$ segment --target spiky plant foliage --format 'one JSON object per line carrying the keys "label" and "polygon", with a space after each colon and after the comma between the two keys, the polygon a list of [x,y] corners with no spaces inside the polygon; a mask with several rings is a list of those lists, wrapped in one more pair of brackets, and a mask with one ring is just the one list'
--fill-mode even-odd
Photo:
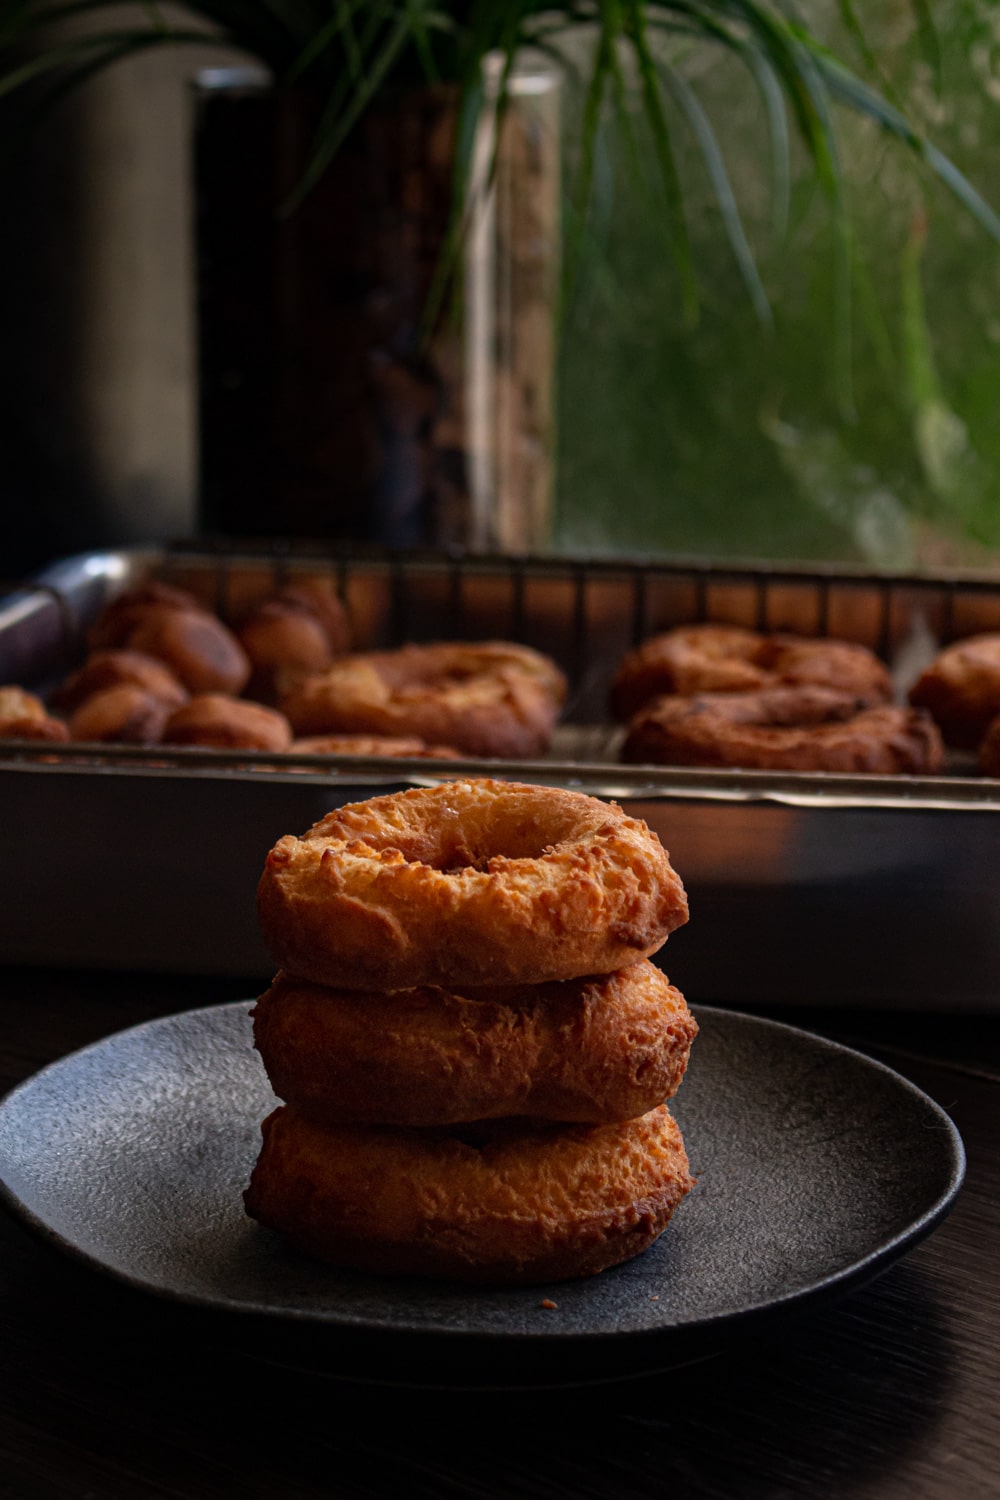
{"label": "spiky plant foliage", "polygon": [[[792,0],[477,0],[187,0],[189,22],[179,23],[150,0],[6,0],[0,15],[0,98],[27,91],[34,111],[50,106],[89,76],[122,59],[157,47],[205,43],[206,33],[262,60],[279,86],[309,87],[322,101],[320,126],[296,196],[309,192],[365,111],[392,82],[419,80],[456,85],[460,102],[456,178],[456,205],[468,184],[475,133],[485,107],[504,113],[510,71],[521,48],[533,47],[565,62],[564,40],[584,28],[592,34],[589,70],[581,80],[583,103],[576,175],[568,207],[568,264],[579,260],[594,186],[596,148],[602,120],[611,109],[627,142],[632,141],[637,97],[653,149],[658,203],[690,313],[696,305],[697,285],[675,154],[676,131],[684,127],[696,140],[717,199],[726,233],[753,302],[764,320],[769,311],[713,124],[663,42],[674,38],[708,42],[740,59],[758,87],[770,126],[776,202],[785,200],[791,136],[798,134],[830,204],[846,290],[850,275],[849,225],[838,158],[835,106],[842,105],[877,122],[944,182],[989,235],[1000,242],[1000,219],[956,167],[916,130],[899,107],[828,50],[800,20]],[[852,0],[838,0],[839,14],[868,75],[878,72]],[[928,0],[911,0],[916,30],[933,68],[935,38]],[[487,100],[483,64],[488,55],[500,57],[500,85]],[[87,23],[65,33],[67,21]]]}

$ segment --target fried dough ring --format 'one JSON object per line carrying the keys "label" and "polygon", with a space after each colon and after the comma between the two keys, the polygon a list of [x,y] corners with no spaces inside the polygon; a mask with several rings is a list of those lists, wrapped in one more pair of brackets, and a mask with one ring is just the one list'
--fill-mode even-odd
{"label": "fried dough ring", "polygon": [[983,775],[993,778],[1000,778],[1000,715],[992,720],[978,748],[978,769]]}
{"label": "fried dough ring", "polygon": [[942,768],[944,756],[940,734],[929,715],[919,710],[884,706],[853,713],[854,701],[844,695],[820,688],[807,689],[777,688],[768,692],[737,694],[704,694],[693,697],[669,696],[655,700],[631,720],[621,754],[626,762],[710,767],[884,774],[934,774]]}
{"label": "fried dough ring", "polygon": [[262,936],[278,966],[297,976],[333,986],[372,990],[438,986],[536,983],[615,971],[655,952],[688,915],[685,891],[661,844],[645,823],[627,816],[621,808],[578,792],[484,779],[455,781],[383,796],[333,811],[302,838],[284,836],[270,851],[257,893]]}
{"label": "fried dough ring", "polygon": [[430,987],[378,993],[332,989],[279,975],[254,1007],[254,1040],[275,1093],[317,1120],[410,1126],[441,1125],[514,1116],[569,1122],[597,1123],[637,1117],[673,1096],[682,1080],[697,1026],[682,996],[648,959],[611,975],[549,984],[456,991]]}
{"label": "fried dough ring", "polygon": [[151,609],[173,609],[185,612],[207,612],[199,600],[189,591],[156,579],[148,579],[130,587],[103,607],[88,631],[89,650],[124,647],[129,637]]}
{"label": "fried dough ring", "polygon": [[22,718],[0,718],[0,739],[34,740],[54,742],[67,742],[70,738],[67,726],[62,721],[49,717],[41,718],[27,716]]}
{"label": "fried dough ring", "polygon": [[611,708],[618,720],[627,720],[656,696],[671,694],[687,696],[709,692],[749,692],[781,686],[819,686],[847,693],[863,707],[876,706],[892,699],[892,682],[886,666],[869,650],[860,644],[825,638],[812,639],[782,633],[765,634],[733,626],[705,624],[677,628],[646,640],[623,658],[611,685]]}
{"label": "fried dough ring", "polygon": [[160,740],[167,722],[176,705],[136,683],[123,682],[90,695],[82,701],[72,714],[69,721],[69,733],[73,741],[154,744]]}
{"label": "fried dough ring", "polygon": [[236,637],[221,620],[205,611],[187,610],[166,605],[146,609],[126,640],[126,647],[165,662],[190,694],[216,692],[237,695],[245,687],[250,675],[250,662]]}
{"label": "fried dough ring", "polygon": [[233,698],[223,694],[206,693],[196,695],[172,713],[164,726],[162,740],[163,744],[248,749],[278,752],[288,751],[292,740],[291,729],[286,719],[276,710],[249,700]]}
{"label": "fried dough ring", "polygon": [[664,1104],[647,1114],[623,1123],[538,1127],[508,1121],[452,1132],[352,1125],[323,1126],[289,1106],[279,1107],[262,1123],[263,1146],[244,1197],[247,1213],[265,1226],[283,1232],[307,1252],[338,1265],[375,1273],[410,1274],[480,1283],[525,1284],[587,1276],[635,1256],[656,1240],[693,1183],[680,1131]]}
{"label": "fried dough ring", "polygon": [[525,646],[503,642],[407,645],[399,650],[353,654],[336,661],[326,672],[305,678],[282,694],[279,703],[298,736],[341,733],[418,737],[428,742],[450,745],[465,755],[504,758],[530,757],[545,752],[566,693],[565,677],[551,659]]}
{"label": "fried dough ring", "polygon": [[924,671],[910,690],[909,699],[911,705],[928,710],[940,728],[945,742],[958,748],[976,749],[992,721],[1000,712],[1000,633],[984,633],[962,639],[944,649]]}
{"label": "fried dough ring", "polygon": [[70,715],[90,698],[114,688],[126,686],[137,687],[173,706],[179,706],[188,696],[187,691],[165,663],[151,656],[121,648],[108,648],[92,652],[85,662],[50,694],[49,705]]}
{"label": "fried dough ring", "polygon": [[69,738],[69,732],[63,722],[50,716],[41,698],[16,685],[2,685],[0,689],[0,739],[26,739],[66,742]]}
{"label": "fried dough ring", "polygon": [[323,671],[331,665],[335,657],[349,649],[350,628],[345,609],[335,595],[320,586],[303,581],[257,603],[239,624],[237,636],[251,663],[252,670],[247,689],[253,698],[270,703],[274,701],[283,682]]}

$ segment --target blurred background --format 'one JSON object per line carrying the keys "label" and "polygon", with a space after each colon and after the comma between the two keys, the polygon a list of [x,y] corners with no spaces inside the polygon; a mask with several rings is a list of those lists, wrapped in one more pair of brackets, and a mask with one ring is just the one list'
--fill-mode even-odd
{"label": "blurred background", "polygon": [[[450,499],[429,524],[396,528],[391,508],[360,494],[336,453],[325,466],[322,507],[295,506],[275,483],[255,492],[261,389],[252,376],[275,361],[274,260],[220,265],[221,248],[275,172],[273,159],[245,144],[232,163],[205,155],[205,74],[259,63],[216,43],[206,26],[205,43],[150,50],[97,73],[29,133],[9,98],[0,117],[5,229],[0,241],[2,495],[8,579],[68,551],[218,530],[463,544],[469,535],[440,520],[463,487],[448,467],[462,446],[449,436],[451,418],[491,422],[489,484],[507,463],[510,485],[523,497],[528,481],[494,431],[504,403],[521,405],[545,518],[530,533],[481,530],[472,545],[525,545],[581,553],[672,553],[846,561],[900,569],[961,565],[993,569],[1000,558],[1000,249],[936,175],[871,121],[838,107],[835,118],[850,239],[837,239],[830,199],[792,128],[788,184],[777,175],[764,95],[740,59],[699,39],[666,34],[660,41],[678,83],[671,132],[698,290],[696,307],[667,243],[656,180],[658,146],[635,86],[622,113],[606,107],[592,137],[584,130],[586,27],[572,43],[553,98],[529,85],[512,117],[524,127],[490,209],[487,299],[465,321],[463,353],[487,350],[479,384],[464,388],[472,413],[434,410],[435,459]],[[864,8],[862,36],[852,6],[832,1],[806,7],[809,29],[906,115],[995,206],[1000,200],[1000,16],[988,0],[939,0],[932,10],[908,0],[878,0]],[[220,279],[240,293],[239,323],[220,330],[204,309],[218,308]],[[571,206],[585,140],[593,182],[582,233]],[[470,493],[483,459],[473,440],[464,455]],[[575,272],[558,292],[558,262],[572,242]],[[179,7],[162,8],[171,24],[200,27]],[[329,241],[342,241],[346,197],[342,196]],[[526,76],[543,76],[552,59],[533,59]],[[238,187],[220,211],[219,183]],[[741,239],[759,282],[739,262]],[[206,160],[217,186],[206,200]]]}

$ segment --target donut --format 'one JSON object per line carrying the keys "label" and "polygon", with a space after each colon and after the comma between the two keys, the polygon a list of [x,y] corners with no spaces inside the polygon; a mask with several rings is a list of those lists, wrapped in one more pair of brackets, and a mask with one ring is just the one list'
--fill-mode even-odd
{"label": "donut", "polygon": [[976,749],[996,715],[1000,713],[1000,633],[985,633],[965,638],[945,648],[920,675],[908,693],[910,704],[929,712],[937,723],[947,744],[964,749]]}
{"label": "donut", "polygon": [[440,758],[460,759],[459,752],[449,746],[429,745],[419,738],[353,735],[317,735],[295,740],[291,747],[292,752],[335,755],[340,756]]}
{"label": "donut", "polygon": [[622,760],[633,763],[754,769],[927,775],[942,770],[944,755],[941,738],[930,716],[919,710],[886,706],[853,711],[858,704],[847,695],[822,688],[778,688],[754,693],[725,693],[661,697],[651,703],[631,720],[622,749]]}
{"label": "donut", "polygon": [[619,806],[573,791],[485,779],[448,781],[347,805],[320,820],[302,838],[286,835],[270,851],[258,886],[258,912],[263,939],[279,969],[333,987],[373,990],[439,986],[537,983],[613,972],[655,952],[688,915],[686,895],[662,845],[645,823],[627,816]]}
{"label": "donut", "polygon": [[216,617],[206,612],[156,606],[147,609],[127,637],[125,643],[128,649],[146,654],[166,663],[187,690],[191,694],[211,692],[238,695],[246,685],[250,675],[250,662],[234,634]]}
{"label": "donut", "polygon": [[50,716],[41,698],[16,685],[0,686],[0,738],[57,741],[68,741],[69,735],[65,723]]}
{"label": "donut", "polygon": [[206,612],[199,600],[187,590],[150,578],[127,589],[102,609],[88,631],[88,642],[91,651],[122,646],[147,612],[153,608]]}
{"label": "donut", "polygon": [[638,1117],[672,1096],[681,1083],[697,1026],[681,995],[654,964],[647,959],[611,975],[544,984],[457,991],[431,987],[376,993],[323,987],[279,974],[253,1010],[254,1040],[276,1095],[307,1113],[325,1121],[411,1126],[440,1125],[517,1116],[559,1121],[596,1123]]}
{"label": "donut", "polygon": [[292,738],[290,725],[278,711],[261,704],[216,693],[197,694],[171,713],[163,729],[162,740],[163,744],[246,749],[281,752],[289,748]]}
{"label": "donut", "polygon": [[48,712],[42,699],[36,695],[19,686],[13,685],[0,686],[0,721],[27,720],[42,720],[48,716]]}
{"label": "donut", "polygon": [[152,744],[159,741],[175,705],[137,684],[122,683],[91,695],[78,706],[69,719],[69,735],[72,740],[84,742],[109,742]]}
{"label": "donut", "polygon": [[983,775],[993,778],[1000,778],[1000,713],[990,723],[978,748],[978,768]]}
{"label": "donut", "polygon": [[89,698],[108,689],[133,685],[175,707],[186,700],[188,693],[166,664],[151,656],[121,648],[109,648],[93,652],[78,670],[65,679],[49,696],[50,705],[66,713],[73,713]]}
{"label": "donut", "polygon": [[320,672],[331,665],[336,655],[348,649],[350,632],[345,611],[335,596],[316,585],[301,583],[259,602],[243,620],[237,631],[238,638],[251,663],[248,691],[253,697],[271,702],[276,698],[283,682]]}
{"label": "donut", "polygon": [[323,627],[334,655],[344,654],[350,650],[352,633],[351,623],[346,607],[330,586],[314,579],[304,578],[288,582],[274,595],[278,601],[297,605],[309,610]]}
{"label": "donut", "polygon": [[262,1124],[263,1145],[243,1198],[248,1216],[290,1238],[300,1249],[338,1266],[384,1274],[409,1274],[468,1282],[523,1285],[592,1275],[641,1253],[658,1237],[694,1183],[679,1129],[664,1104],[634,1120],[596,1125],[532,1125],[511,1120],[448,1130],[322,1124],[290,1106],[278,1107]]}
{"label": "donut", "polygon": [[0,717],[0,739],[17,739],[62,742],[68,741],[70,737],[67,727],[62,721],[47,716],[43,718],[27,717],[21,719]]}
{"label": "donut", "polygon": [[868,649],[858,644],[830,639],[812,639],[786,634],[764,634],[739,627],[708,624],[681,627],[652,637],[625,655],[613,678],[610,695],[612,712],[620,721],[627,721],[652,698],[668,694],[687,696],[708,692],[750,692],[778,686],[820,686],[847,693],[865,707],[888,702],[892,696],[892,682],[886,666]]}
{"label": "donut", "polygon": [[471,644],[407,645],[397,651],[357,653],[337,661],[328,670],[293,685],[278,701],[298,736],[343,733],[419,737],[427,742],[450,745],[468,756],[507,758],[528,757],[545,752],[566,693],[565,677],[549,658],[526,647],[500,641]]}

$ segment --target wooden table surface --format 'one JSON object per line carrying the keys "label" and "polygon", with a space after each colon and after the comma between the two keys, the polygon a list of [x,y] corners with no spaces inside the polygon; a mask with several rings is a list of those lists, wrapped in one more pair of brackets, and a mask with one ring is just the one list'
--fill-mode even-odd
{"label": "wooden table surface", "polygon": [[[106,1279],[38,1241],[10,1216],[0,1213],[0,1493],[8,1500],[255,1500],[316,1500],[320,1497],[432,1497],[436,1500],[627,1500],[655,1497],[779,1500],[785,1496],[978,1500],[1000,1494],[1000,1018],[802,1010],[775,1014],[877,1056],[917,1083],[950,1112],[965,1139],[969,1172],[957,1205],[941,1227],[877,1280],[838,1301],[658,1375],[579,1389],[498,1392],[404,1389],[353,1384],[315,1367],[256,1356],[226,1318],[181,1310]],[[92,1040],[152,1017],[252,993],[235,981],[5,969],[0,1014],[0,1090]]]}

